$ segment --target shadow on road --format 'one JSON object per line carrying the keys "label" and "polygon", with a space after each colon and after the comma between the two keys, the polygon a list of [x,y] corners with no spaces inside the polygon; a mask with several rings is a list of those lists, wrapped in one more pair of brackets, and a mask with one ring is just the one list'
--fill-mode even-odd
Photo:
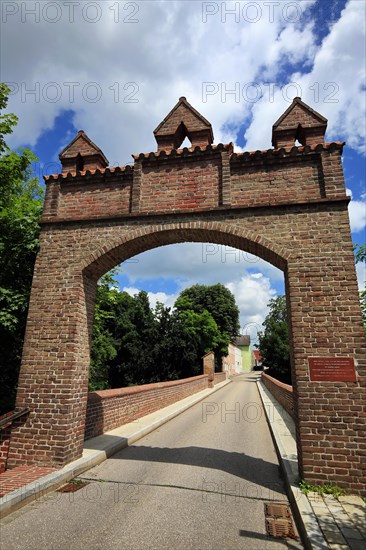
{"label": "shadow on road", "polygon": [[245,480],[250,483],[269,488],[285,495],[283,484],[279,481],[279,466],[262,459],[236,452],[229,452],[224,450],[198,447],[193,446],[189,447],[173,448],[141,446],[131,446],[114,455],[112,459],[142,461],[186,465],[219,470]]}

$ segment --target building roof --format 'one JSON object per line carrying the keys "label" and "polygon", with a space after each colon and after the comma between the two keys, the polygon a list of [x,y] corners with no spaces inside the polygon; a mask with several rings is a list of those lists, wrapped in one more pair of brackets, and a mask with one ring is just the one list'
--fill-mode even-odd
{"label": "building roof", "polygon": [[211,123],[202,115],[188,102],[183,95],[176,104],[154,131],[154,136],[164,131],[165,127],[168,126],[170,119],[172,119],[174,114],[177,110],[181,110],[183,114],[185,110],[192,114],[200,126],[198,128],[200,127],[209,129],[213,142],[213,136]]}
{"label": "building roof", "polygon": [[304,111],[310,115],[312,119],[322,125],[326,126],[328,121],[325,117],[313,109],[308,105],[302,101],[300,97],[294,97],[292,104],[288,108],[279,118],[273,125],[274,129],[281,125],[288,116],[296,107],[300,107]]}
{"label": "building roof", "polygon": [[61,162],[63,159],[76,157],[79,152],[82,156],[95,155],[99,155],[104,162],[106,166],[110,163],[102,151],[87,135],[83,130],[79,130],[77,134],[73,140],[63,149],[59,155]]}
{"label": "building roof", "polygon": [[235,345],[238,346],[249,346],[250,344],[250,336],[248,335],[243,335],[238,337],[237,337],[234,342]]}

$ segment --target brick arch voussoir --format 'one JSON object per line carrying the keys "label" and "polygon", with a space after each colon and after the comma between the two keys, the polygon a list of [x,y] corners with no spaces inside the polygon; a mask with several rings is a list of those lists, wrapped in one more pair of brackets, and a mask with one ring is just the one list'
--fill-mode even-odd
{"label": "brick arch voussoir", "polygon": [[121,235],[112,240],[108,238],[108,243],[100,246],[92,253],[88,254],[82,262],[82,271],[91,273],[98,278],[120,263],[143,252],[165,245],[187,242],[197,242],[219,244],[233,247],[257,256],[277,267],[285,272],[290,255],[289,250],[274,243],[253,231],[241,228],[237,225],[220,222],[208,222],[198,221],[167,224],[159,224],[146,227],[141,227],[127,234]]}

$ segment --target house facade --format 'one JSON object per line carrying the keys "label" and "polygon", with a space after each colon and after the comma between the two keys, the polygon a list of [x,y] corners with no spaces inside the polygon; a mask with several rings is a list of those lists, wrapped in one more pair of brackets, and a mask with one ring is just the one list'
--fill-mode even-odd
{"label": "house facade", "polygon": [[242,359],[242,371],[248,372],[252,370],[253,362],[252,357],[252,353],[250,343],[250,335],[239,336],[235,341],[235,345],[240,351]]}
{"label": "house facade", "polygon": [[238,347],[231,343],[230,343],[228,347],[228,355],[223,357],[223,371],[229,375],[238,374],[243,372],[242,365],[242,355],[241,351]]}

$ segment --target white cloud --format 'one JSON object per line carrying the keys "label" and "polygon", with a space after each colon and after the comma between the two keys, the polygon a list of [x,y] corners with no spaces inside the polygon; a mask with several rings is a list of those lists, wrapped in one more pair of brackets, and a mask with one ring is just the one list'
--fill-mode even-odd
{"label": "white cloud", "polygon": [[225,285],[234,295],[240,311],[240,317],[241,331],[244,335],[249,333],[253,338],[255,332],[261,330],[261,326],[268,312],[268,304],[270,299],[276,296],[276,292],[272,286],[269,278],[259,274],[250,275],[246,274],[238,280],[228,283]]}
{"label": "white cloud", "polygon": [[366,198],[365,194],[361,195],[361,200],[354,200],[352,190],[348,188],[346,190],[347,195],[351,198],[348,209],[349,213],[351,230],[353,232],[358,232],[364,230],[366,226]]}
{"label": "white cloud", "polygon": [[132,260],[122,264],[122,270],[133,284],[138,280],[144,280],[158,278],[175,278],[181,288],[195,283],[206,284],[225,283],[239,279],[249,270],[255,269],[259,273],[263,273],[279,284],[283,283],[283,272],[261,259],[243,251],[226,246],[207,243],[182,243],[160,247],[136,256]]}
{"label": "white cloud", "polygon": [[360,291],[362,291],[366,289],[366,263],[358,263],[356,266],[356,271],[358,283],[358,287]]}
{"label": "white cloud", "polygon": [[[16,83],[19,92],[12,96],[9,107],[19,115],[20,122],[16,133],[11,140],[13,145],[27,142],[33,145],[44,130],[52,127],[55,117],[66,109],[74,109],[76,127],[84,129],[103,150],[112,163],[129,162],[131,153],[156,149],[152,131],[182,94],[212,122],[217,142],[234,140],[237,131],[250,112],[252,104],[243,98],[243,85],[257,81],[258,71],[272,67],[281,67],[285,61],[310,63],[314,49],[314,36],[311,24],[290,23],[284,19],[282,10],[276,7],[271,21],[269,9],[262,6],[259,20],[251,23],[241,15],[238,21],[228,14],[224,23],[220,13],[203,20],[203,3],[182,1],[151,1],[137,2],[136,23],[122,22],[128,15],[121,2],[108,1],[96,2],[102,14],[97,23],[87,22],[94,17],[93,9],[84,13],[82,3],[75,9],[74,21],[70,23],[69,8],[60,0],[61,18],[55,24],[49,21],[54,17],[52,9],[43,13],[42,3],[37,3],[41,10],[39,22],[35,22],[35,16],[21,14],[23,7],[15,14],[3,18],[2,46],[2,79]],[[203,103],[202,88],[205,82],[214,82],[218,92]],[[237,103],[234,96],[224,92],[234,88],[240,82],[240,96]],[[137,103],[131,103],[129,97],[135,86]],[[37,99],[26,91],[38,86]],[[301,6],[303,14],[313,2],[302,2]],[[115,23],[115,9],[120,4],[119,22]],[[274,113],[265,125],[269,134]],[[93,103],[93,96],[99,91],[101,96],[99,101]],[[125,90],[124,85],[135,82]]]}
{"label": "white cloud", "polygon": [[[176,281],[178,288],[175,293],[157,292],[148,292],[152,308],[159,301],[172,308],[180,291],[194,284],[214,284],[219,282],[225,285],[234,295],[240,311],[241,334],[249,334],[254,341],[264,319],[268,312],[267,305],[270,299],[278,293],[284,293],[283,282],[283,272],[254,256],[245,256],[241,251],[228,247],[212,245],[205,243],[184,243],[180,244],[164,246],[144,253],[135,257],[133,262],[124,263],[121,270],[135,286],[126,286],[122,289],[132,296],[144,288],[146,281],[163,278]],[[247,269],[256,269],[255,273],[248,273]]]}
{"label": "white cloud", "polygon": [[366,201],[358,201],[352,199],[349,204],[348,208],[349,212],[351,229],[352,232],[358,232],[364,230],[366,226]]}
{"label": "white cloud", "polygon": [[[172,308],[179,294],[173,294],[169,295],[164,292],[147,292],[151,308],[154,310],[158,302],[162,303],[166,306]],[[141,289],[134,287],[125,287],[121,290],[128,293],[131,297],[139,293]]]}
{"label": "white cloud", "polygon": [[[316,27],[307,17],[308,9],[316,0],[299,2],[302,16],[292,24],[284,16],[283,7],[274,2],[273,20],[269,14],[269,8],[260,3],[261,15],[256,23],[245,21],[242,10],[248,2],[241,2],[239,20],[230,14],[223,18],[222,10],[228,7],[224,2],[214,3],[219,12],[203,20],[203,2],[173,1],[137,1],[138,12],[129,16],[132,11],[124,9],[124,3],[111,0],[93,2],[102,11],[98,23],[87,22],[94,17],[92,9],[83,15],[83,4],[76,5],[74,21],[70,21],[68,3],[58,0],[62,16],[56,24],[50,22],[54,12],[41,13],[39,23],[31,14],[21,18],[22,6],[37,5],[43,10],[41,2],[23,2],[16,14],[2,19],[1,48],[2,79],[16,83],[19,91],[10,97],[9,108],[19,116],[20,122],[9,142],[13,146],[29,143],[32,147],[46,129],[52,128],[56,117],[66,110],[73,110],[75,127],[84,129],[102,149],[112,164],[131,163],[131,153],[156,150],[153,131],[182,94],[212,123],[216,142],[236,141],[237,132],[245,126],[246,150],[271,148],[271,126],[288,106],[294,95],[298,95],[329,119],[327,136],[329,140],[345,139],[351,147],[361,150],[364,139],[365,102],[364,97],[365,62],[364,58],[365,2],[350,0],[321,44],[317,44]],[[246,317],[242,317],[242,323],[261,323],[266,310],[266,304],[273,291],[268,279],[277,287],[283,284],[283,273],[261,259],[253,259],[229,248],[188,243],[153,250],[123,266],[131,285],[128,289],[132,292],[137,281],[155,278],[175,278],[180,289],[196,282],[210,284],[217,282],[231,285]],[[363,202],[353,199],[349,205],[352,229],[360,232],[365,226],[365,207]],[[151,300],[172,304],[175,294],[151,293]],[[215,93],[204,98],[205,83],[213,83]],[[257,91],[264,96],[257,101],[251,101],[249,96]],[[36,97],[25,91],[38,86]],[[51,101],[55,92],[62,93],[57,101]],[[100,92],[100,99],[94,103],[92,95]],[[64,135],[63,146],[74,136]],[[296,86],[282,88],[289,81],[295,82]],[[250,275],[247,270],[254,268],[257,273]],[[276,85],[273,96],[269,84]],[[132,17],[139,22],[128,23]]]}
{"label": "white cloud", "polygon": [[[66,109],[75,110],[74,125],[85,130],[103,150],[113,165],[131,162],[131,153],[157,149],[152,132],[181,95],[186,95],[188,100],[211,121],[217,142],[235,140],[236,134],[244,123],[250,122],[246,135],[248,149],[270,147],[271,125],[289,104],[279,88],[271,99],[268,84],[283,84],[284,71],[288,74],[292,66],[302,66],[301,72],[294,72],[290,79],[296,82],[304,99],[329,118],[328,136],[332,139],[341,138],[357,149],[361,147],[364,130],[362,123],[365,107],[362,86],[365,76],[363,52],[365,3],[355,0],[349,1],[320,47],[316,42],[316,29],[307,16],[309,8],[316,0],[298,3],[291,11],[273,2],[273,14],[267,4],[259,4],[257,21],[253,23],[254,13],[245,10],[246,2],[216,3],[218,13],[203,18],[204,3],[181,1],[148,1],[131,3],[139,8],[134,14],[121,3],[109,0],[91,3],[99,6],[100,18],[96,23],[89,22],[98,15],[91,7],[86,12],[82,3],[76,6],[72,22],[69,4],[59,0],[60,20],[50,23],[56,14],[55,8],[44,11],[44,4],[37,2],[24,3],[14,15],[3,16],[2,35],[2,79],[16,84],[18,92],[10,98],[9,108],[19,114],[20,122],[15,134],[9,140],[12,146],[27,143],[33,146],[44,130],[52,127],[56,116]],[[38,23],[34,15],[21,13],[26,4],[30,10],[30,4],[39,5],[40,15]],[[215,93],[204,100],[202,91],[206,83],[214,83]],[[334,95],[336,102],[332,103],[332,87],[324,88],[334,81],[339,88]],[[249,100],[257,90],[264,95],[257,103]],[[237,17],[224,13],[231,7],[239,6]],[[295,88],[288,88],[289,99],[298,94]],[[36,96],[26,92],[37,86]],[[99,93],[101,98],[94,103],[93,96]],[[229,91],[237,90],[238,96]],[[257,88],[248,85],[254,82]]]}
{"label": "white cloud", "polygon": [[[255,104],[252,111],[253,119],[245,134],[248,149],[263,148],[264,144],[270,148],[270,136],[268,130],[268,121],[275,121],[289,105],[286,93],[291,97],[298,95],[328,119],[327,140],[346,140],[347,144],[362,153],[365,153],[365,120],[366,114],[365,91],[365,51],[363,46],[365,42],[365,15],[366,3],[352,0],[347,3],[338,21],[332,25],[330,32],[316,50],[309,34],[305,42],[311,50],[312,66],[310,70],[306,68],[301,72],[293,72],[288,81],[295,84],[281,90],[277,88],[273,96],[273,102],[261,101]],[[295,39],[290,41],[293,46]]]}

